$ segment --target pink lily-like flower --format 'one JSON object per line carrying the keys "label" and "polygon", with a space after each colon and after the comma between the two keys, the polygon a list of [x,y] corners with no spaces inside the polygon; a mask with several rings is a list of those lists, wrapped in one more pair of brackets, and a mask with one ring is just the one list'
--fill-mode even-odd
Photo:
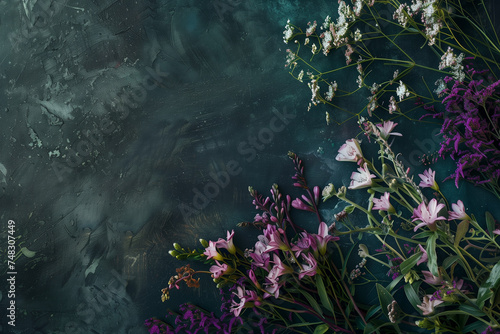
{"label": "pink lily-like flower", "polygon": [[424,171],[423,174],[419,174],[420,179],[421,177],[421,183],[420,181],[419,186],[423,188],[428,187],[432,188],[434,190],[439,190],[439,187],[435,180],[435,171],[433,171],[430,167],[429,169]]}
{"label": "pink lily-like flower", "polygon": [[227,240],[220,238],[219,239],[216,243],[218,247],[219,248],[223,248],[227,249],[230,253],[234,255],[236,252],[236,247],[235,247],[233,242],[234,230],[230,231],[232,232],[227,231]]}
{"label": "pink lily-like flower", "polygon": [[432,295],[427,295],[423,297],[423,301],[421,305],[417,305],[417,307],[423,311],[423,315],[428,315],[434,312],[435,305],[436,306],[444,302],[442,301],[444,300],[435,299],[431,300]]}
{"label": "pink lily-like flower", "polygon": [[390,198],[390,194],[389,192],[385,192],[383,196],[382,195],[380,199],[374,198],[373,199],[374,206],[373,206],[372,210],[378,210],[387,211],[391,213],[394,213],[395,211],[394,207],[392,205],[389,200]]}
{"label": "pink lily-like flower", "polygon": [[364,163],[363,167],[358,169],[359,172],[353,172],[351,175],[351,182],[349,187],[347,188],[352,189],[359,189],[368,187],[372,185],[373,183],[371,179],[377,177],[373,174],[371,174],[368,168],[366,163]]}
{"label": "pink lily-like flower", "polygon": [[428,261],[428,255],[426,251],[421,244],[418,244],[419,248],[422,253],[422,254],[421,258],[417,261],[417,265],[421,265],[420,264]]}
{"label": "pink lily-like flower", "polygon": [[292,207],[293,207],[300,210],[309,211],[313,212],[314,211],[311,207],[311,206],[306,205],[301,199],[297,198],[291,202]]}
{"label": "pink lily-like flower", "polygon": [[227,272],[228,268],[228,265],[224,263],[218,263],[220,262],[216,260],[216,265],[211,266],[209,270],[212,274],[213,279],[214,278],[218,278]]}
{"label": "pink lily-like flower", "polygon": [[288,274],[293,273],[293,269],[284,264],[283,263],[280,258],[277,254],[274,254],[273,261],[274,265],[272,269],[270,270],[276,270],[277,272],[277,277],[278,277],[284,274]]}
{"label": "pink lily-like flower", "polygon": [[232,302],[232,306],[231,304],[230,311],[235,315],[233,316],[238,317],[244,307],[247,300],[246,299],[246,292],[244,287],[238,286],[237,289],[237,293],[232,292],[241,300],[237,303],[233,298]]}
{"label": "pink lily-like flower", "polygon": [[265,298],[269,298],[272,294],[277,299],[279,296],[280,291],[279,290],[282,284],[279,283],[280,272],[278,268],[276,266],[271,269],[266,277],[266,283],[263,284],[266,286],[265,291],[266,291],[263,296]]}
{"label": "pink lily-like flower", "polygon": [[470,220],[470,218],[465,212],[465,208],[463,202],[459,199],[456,204],[452,203],[452,210],[454,211],[449,211],[449,216],[448,220],[452,220],[456,219],[459,220]]}
{"label": "pink lily-like flower", "polygon": [[492,232],[495,234],[500,235],[500,229],[496,229]]}
{"label": "pink lily-like flower", "polygon": [[302,264],[302,269],[299,274],[299,279],[302,279],[305,275],[309,276],[313,276],[316,275],[317,271],[317,262],[313,255],[314,254],[308,253],[310,254],[302,254],[302,256],[307,262],[306,264]]}
{"label": "pink lily-like flower", "polygon": [[376,125],[377,127],[380,132],[380,137],[385,140],[387,140],[390,135],[398,136],[402,136],[402,134],[400,133],[395,132],[391,132],[397,125],[399,123],[395,123],[391,121],[384,121],[382,125],[382,123]]}
{"label": "pink lily-like flower", "polygon": [[423,269],[422,273],[424,276],[424,282],[434,285],[439,285],[443,283],[444,281],[441,275],[437,277],[435,276],[429,271],[424,271]]}
{"label": "pink lily-like flower", "polygon": [[249,253],[249,255],[253,260],[253,262],[252,262],[255,266],[264,268],[264,269],[268,270],[268,266],[270,261],[270,257],[269,253],[266,253],[267,243],[267,241],[264,236],[260,235],[259,241],[256,242],[254,251]]}
{"label": "pink lily-like flower", "polygon": [[283,240],[281,235],[283,230],[279,229],[281,230],[274,230],[270,235],[269,242],[266,248],[266,252],[270,252],[279,249],[283,251],[287,251],[290,250],[290,246]]}
{"label": "pink lily-like flower", "polygon": [[216,247],[217,245],[217,243],[212,241],[209,241],[209,245],[205,250],[203,254],[207,256],[207,259],[211,259],[212,258],[216,260],[223,260],[223,256],[218,252]]}
{"label": "pink lily-like flower", "polygon": [[363,159],[363,157],[359,143],[357,139],[348,139],[340,148],[338,151],[338,154],[335,159],[338,161],[344,161],[357,162],[362,159]]}
{"label": "pink lily-like flower", "polygon": [[428,226],[431,231],[435,231],[437,227],[435,222],[440,219],[445,220],[446,218],[442,216],[437,216],[439,212],[445,205],[441,203],[439,205],[436,199],[432,199],[427,207],[423,201],[416,210],[415,208],[414,210],[412,218],[414,218],[412,221],[420,220],[422,222],[416,226],[415,225],[414,231],[416,232],[419,227]]}
{"label": "pink lily-like flower", "polygon": [[316,238],[312,235],[306,232],[301,232],[299,238],[295,244],[293,245],[291,249],[295,252],[295,257],[299,257],[302,252],[308,250],[311,246],[313,249],[317,249],[317,242]]}
{"label": "pink lily-like flower", "polygon": [[328,242],[333,241],[337,241],[341,238],[330,235],[329,234],[328,227],[325,222],[320,222],[318,230],[318,234],[313,234],[315,237],[317,241],[317,250],[318,248],[320,254],[323,255],[326,253],[327,245]]}

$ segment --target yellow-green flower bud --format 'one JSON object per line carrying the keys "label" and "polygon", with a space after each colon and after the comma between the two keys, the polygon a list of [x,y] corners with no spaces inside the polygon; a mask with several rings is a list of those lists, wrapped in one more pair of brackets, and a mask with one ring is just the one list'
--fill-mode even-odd
{"label": "yellow-green flower bud", "polygon": [[173,243],[173,245],[175,249],[175,250],[180,251],[182,251],[182,246],[181,248],[180,244],[176,243]]}
{"label": "yellow-green flower bud", "polygon": [[203,239],[199,239],[199,241],[204,248],[206,248],[210,245],[209,244],[206,240]]}
{"label": "yellow-green flower bud", "polygon": [[169,253],[171,256],[176,257],[180,254],[180,253],[175,250],[170,250]]}

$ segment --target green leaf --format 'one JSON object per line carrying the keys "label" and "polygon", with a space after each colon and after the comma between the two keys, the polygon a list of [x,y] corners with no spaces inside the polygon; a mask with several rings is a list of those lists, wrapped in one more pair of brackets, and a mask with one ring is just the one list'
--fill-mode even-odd
{"label": "green leaf", "polygon": [[318,290],[318,291],[322,305],[328,310],[332,312],[332,315],[334,312],[333,307],[331,303],[325,288],[321,275],[317,274],[316,276],[315,274],[316,279],[316,283]]}
{"label": "green leaf", "polygon": [[426,231],[415,234],[412,238],[413,239],[420,239],[427,238],[435,234],[434,232],[430,231]]}
{"label": "green leaf", "polygon": [[354,211],[355,207],[351,205],[346,207],[345,206],[344,210],[347,214],[351,214]]}
{"label": "green leaf", "polygon": [[34,257],[36,254],[36,252],[35,251],[31,251],[25,247],[22,247],[21,250],[22,254],[27,257],[30,258]]}
{"label": "green leaf", "polygon": [[328,325],[324,324],[317,326],[315,329],[313,334],[322,334],[327,332],[329,328]]}
{"label": "green leaf", "polygon": [[376,282],[376,287],[379,300],[381,307],[383,313],[388,317],[388,305],[392,304],[393,299],[392,295],[381,285],[377,283]]}
{"label": "green leaf", "polygon": [[455,238],[454,245],[456,249],[464,237],[468,231],[469,229],[469,220],[463,220],[462,222],[458,224],[456,233]]}
{"label": "green leaf", "polygon": [[366,315],[365,320],[367,321],[375,314],[381,310],[381,306],[379,305],[373,305],[368,311]]}
{"label": "green leaf", "polygon": [[310,305],[319,315],[323,317],[323,312],[320,306],[314,298],[307,292],[302,289],[298,289],[304,296],[306,298]]}
{"label": "green leaf", "polygon": [[404,286],[404,290],[407,298],[410,303],[414,308],[416,310],[420,312],[420,309],[416,306],[421,304],[422,302],[419,298],[415,290],[416,287],[418,290],[418,286],[421,283],[416,282],[413,284],[405,284]]}
{"label": "green leaf", "polygon": [[458,255],[454,255],[452,256],[448,256],[448,257],[444,259],[442,266],[445,269],[447,269],[454,263],[458,260],[460,259]]}
{"label": "green leaf", "polygon": [[439,234],[435,233],[429,237],[427,241],[427,245],[426,249],[428,256],[428,260],[427,264],[430,271],[434,276],[439,276],[437,261],[436,246],[436,240]]}
{"label": "green leaf", "polygon": [[394,280],[386,287],[387,291],[391,292],[392,290],[404,277],[405,276],[401,275],[399,276]]}
{"label": "green leaf", "polygon": [[495,220],[493,216],[492,216],[490,212],[486,212],[486,224],[488,231],[488,235],[489,233],[490,237],[493,237],[493,232],[495,228]]}
{"label": "green leaf", "polygon": [[[488,278],[485,283],[482,284],[478,291],[477,306],[482,309],[487,299],[493,299],[494,295],[500,284],[500,261],[492,269]],[[494,300],[491,300],[492,305]]]}
{"label": "green leaf", "polygon": [[464,304],[459,306],[459,310],[466,312],[468,314],[473,315],[471,316],[482,317],[486,315],[486,314],[476,307],[475,307],[468,305],[467,305]]}
{"label": "green leaf", "polygon": [[478,320],[478,321],[472,323],[468,325],[463,328],[463,333],[471,333],[475,331],[482,332],[486,329],[486,325],[481,321]]}
{"label": "green leaf", "polygon": [[372,187],[371,189],[377,192],[382,193],[389,192],[391,193],[395,191],[391,189],[386,187]]}
{"label": "green leaf", "polygon": [[424,253],[420,252],[415,254],[403,261],[400,265],[400,269],[401,273],[403,276],[405,275],[413,268]]}

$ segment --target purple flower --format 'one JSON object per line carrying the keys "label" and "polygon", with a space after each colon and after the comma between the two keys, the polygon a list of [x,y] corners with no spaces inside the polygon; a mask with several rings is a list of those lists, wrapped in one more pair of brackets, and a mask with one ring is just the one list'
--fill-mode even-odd
{"label": "purple flower", "polygon": [[385,140],[387,140],[390,135],[401,136],[403,135],[400,133],[395,132],[391,132],[397,125],[399,123],[395,123],[391,121],[384,121],[383,124],[377,124],[376,126],[380,132],[380,137]]}
{"label": "purple flower", "polygon": [[452,210],[454,211],[449,211],[449,216],[448,220],[455,220],[453,219],[462,220],[470,220],[470,218],[465,212],[464,203],[460,200],[458,200],[456,204],[452,203]]}
{"label": "purple flower", "polygon": [[358,189],[363,188],[370,187],[373,183],[371,179],[377,177],[373,174],[371,174],[367,166],[367,163],[364,163],[363,167],[358,169],[359,172],[353,172],[351,175],[351,182],[349,187],[347,188],[352,189]]}
{"label": "purple flower", "polygon": [[283,230],[279,229],[280,230],[274,230],[270,235],[269,242],[266,248],[266,252],[270,252],[274,250],[278,250],[279,249],[283,251],[287,251],[290,250],[290,245],[289,247],[288,243],[283,240],[281,235],[284,233]]}
{"label": "purple flower", "polygon": [[420,264],[428,261],[428,255],[426,251],[421,244],[418,244],[419,248],[422,253],[422,254],[421,258],[417,261],[417,265],[421,265]]}
{"label": "purple flower", "polygon": [[291,249],[295,252],[295,257],[299,257],[302,252],[308,250],[311,246],[313,249],[317,249],[317,243],[316,238],[312,235],[306,232],[301,232],[299,238],[295,244],[294,245],[293,244]]}
{"label": "purple flower", "polygon": [[337,241],[341,238],[329,235],[328,227],[325,222],[320,222],[318,230],[318,234],[313,234],[314,237],[316,237],[317,243],[317,247],[321,255],[325,255],[327,247],[327,243],[331,241]]}
{"label": "purple flower", "polygon": [[212,273],[212,277],[214,278],[218,278],[227,272],[228,268],[228,265],[224,263],[223,264],[219,263],[216,259],[216,265],[210,266],[212,267],[208,270]]}
{"label": "purple flower", "polygon": [[374,198],[373,197],[373,202],[374,206],[373,206],[372,210],[378,210],[387,211],[391,213],[394,213],[395,211],[394,207],[392,205],[389,200],[390,198],[390,193],[385,191],[384,195],[382,195],[380,199]]}
{"label": "purple flower", "polygon": [[424,275],[424,282],[434,285],[439,285],[443,283],[444,281],[442,277],[440,276],[437,277],[433,275],[430,271],[426,271],[422,270],[422,274]]}
{"label": "purple flower", "polygon": [[218,252],[216,247],[217,243],[212,241],[209,241],[209,245],[206,249],[205,247],[205,251],[203,254],[207,256],[207,259],[211,259],[212,258],[216,260],[223,260],[223,259],[222,255]]}
{"label": "purple flower", "polygon": [[227,240],[220,238],[219,239],[216,243],[218,247],[219,248],[223,248],[227,249],[230,253],[234,255],[236,253],[236,249],[233,243],[234,230],[230,231],[232,232],[227,231]]}
{"label": "purple flower", "polygon": [[438,191],[439,187],[435,180],[435,171],[433,171],[430,167],[429,169],[424,171],[423,174],[419,174],[419,178],[420,177],[422,181],[420,182],[419,186],[425,188],[425,187],[429,187],[434,190]]}
{"label": "purple flower", "polygon": [[235,317],[238,317],[240,314],[245,305],[246,301],[246,292],[244,287],[238,286],[237,289],[237,293],[232,292],[235,295],[239,298],[239,302],[236,302],[233,298],[232,304],[229,310],[233,313]]}
{"label": "purple flower", "polygon": [[305,275],[309,276],[313,276],[316,275],[317,271],[317,262],[313,255],[314,254],[308,253],[310,254],[302,254],[302,257],[308,262],[304,264],[302,264],[302,269],[299,274],[299,279],[302,279]]}
{"label": "purple flower", "polygon": [[446,218],[441,216],[437,216],[440,210],[446,206],[441,203],[439,205],[436,199],[432,199],[427,207],[423,201],[414,211],[412,218],[414,218],[412,221],[420,220],[422,222],[415,226],[414,231],[416,232],[419,227],[428,226],[431,231],[436,231],[436,226],[435,221],[441,219],[445,220]]}

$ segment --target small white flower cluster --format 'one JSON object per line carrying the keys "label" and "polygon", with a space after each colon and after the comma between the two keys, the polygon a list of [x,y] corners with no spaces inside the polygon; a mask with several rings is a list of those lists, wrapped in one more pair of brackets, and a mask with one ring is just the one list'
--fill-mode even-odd
{"label": "small white flower cluster", "polygon": [[404,97],[408,97],[410,94],[410,93],[407,88],[405,84],[400,80],[400,82],[399,80],[400,86],[397,88],[396,93],[399,98],[399,101],[402,101]]}
{"label": "small white flower cluster", "polygon": [[439,65],[439,69],[442,70],[448,67],[451,67],[451,72],[454,78],[459,81],[463,82],[465,78],[465,74],[463,68],[462,62],[464,58],[464,54],[462,53],[457,57],[454,53],[452,48],[448,47],[447,51],[443,55],[441,58],[441,61]]}
{"label": "small white flower cluster", "polygon": [[285,44],[288,44],[288,41],[292,38],[293,34],[293,28],[290,24],[290,20],[288,19],[286,24],[285,29],[283,32],[283,39]]}
{"label": "small white flower cluster", "polygon": [[425,26],[425,32],[427,37],[429,41],[428,45],[434,45],[436,37],[440,31],[442,24],[441,20],[437,14],[437,0],[412,0],[413,4],[411,7],[415,14],[419,11],[422,11],[421,19]]}
{"label": "small white flower cluster", "polygon": [[328,101],[332,101],[333,97],[335,96],[335,92],[336,92],[338,86],[336,81],[334,81],[328,88],[328,92],[326,93],[325,98]]}
{"label": "small white flower cluster", "polygon": [[323,48],[323,53],[327,56],[331,49],[335,47],[337,48],[348,41],[349,29],[349,23],[355,19],[355,15],[350,7],[342,0],[340,0],[339,3],[338,13],[339,15],[336,22],[333,22],[331,17],[327,16],[321,28],[325,31],[319,36],[322,40]]}
{"label": "small white flower cluster", "polygon": [[298,74],[297,79],[301,82],[303,82],[304,71],[302,69],[299,73],[299,76]]}
{"label": "small white flower cluster", "polygon": [[359,58],[357,62],[357,70],[360,75],[363,75],[364,71],[363,73],[363,67],[361,62],[362,62],[363,59],[360,55]]}
{"label": "small white flower cluster", "polygon": [[370,117],[372,116],[372,112],[378,107],[376,94],[372,96],[367,98],[369,101],[368,105],[367,106],[367,111]]}
{"label": "small white flower cluster", "polygon": [[316,79],[312,79],[310,83],[308,83],[308,86],[311,90],[312,96],[311,100],[314,105],[316,105],[321,102],[320,101],[318,97],[319,93],[319,89],[318,80]]}
{"label": "small white flower cluster", "polygon": [[296,60],[296,55],[289,49],[287,49],[286,52],[287,52],[286,57],[286,62],[285,67],[287,67],[293,64],[293,66],[296,66],[298,64],[294,61]]}
{"label": "small white flower cluster", "polygon": [[391,96],[389,100],[389,114],[392,114],[398,110],[398,107],[395,99],[394,96]]}
{"label": "small white flower cluster", "polygon": [[345,52],[346,61],[346,65],[349,65],[352,60],[351,57],[352,53],[354,53],[354,50],[350,44],[347,44],[347,48]]}
{"label": "small white flower cluster", "polygon": [[439,96],[437,97],[442,97],[443,92],[446,88],[446,85],[443,79],[441,78],[439,78],[435,83],[436,87],[437,86],[435,90],[433,91]]}
{"label": "small white flower cluster", "polygon": [[361,40],[362,38],[362,34],[359,28],[358,27],[354,33],[353,37],[355,42],[357,42]]}
{"label": "small white flower cluster", "polygon": [[371,88],[370,89],[371,94],[376,94],[378,91],[380,87],[380,85],[374,82]]}
{"label": "small white flower cluster", "polygon": [[317,26],[317,22],[315,20],[313,24],[310,23],[312,22],[308,22],[308,27],[306,31],[306,35],[307,37],[312,35],[315,31]]}
{"label": "small white flower cluster", "polygon": [[393,15],[393,19],[395,20],[397,19],[399,24],[404,27],[406,28],[408,21],[410,13],[410,9],[407,4],[400,4],[400,5]]}

